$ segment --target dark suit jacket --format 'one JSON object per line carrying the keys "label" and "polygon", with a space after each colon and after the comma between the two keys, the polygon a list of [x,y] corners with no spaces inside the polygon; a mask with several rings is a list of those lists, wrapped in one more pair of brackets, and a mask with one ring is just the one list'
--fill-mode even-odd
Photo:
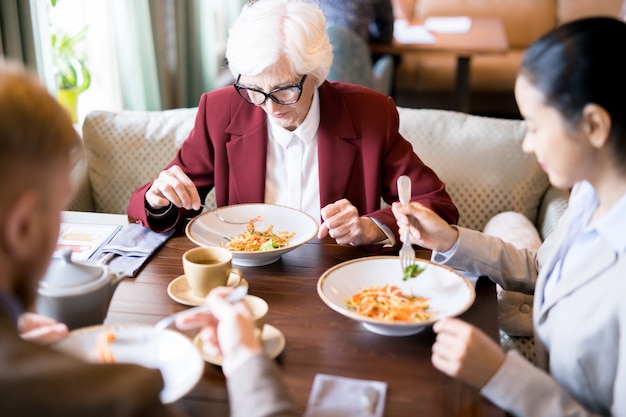
{"label": "dark suit jacket", "polygon": [[159,371],[132,365],[105,365],[89,364],[58,352],[53,349],[22,340],[11,320],[0,306],[0,415],[4,417],[15,416],[71,416],[134,417],[143,416],[148,417],[173,416],[175,412],[160,403],[159,394],[164,384]]}
{"label": "dark suit jacket", "polygon": [[[424,164],[413,151],[411,144],[399,134],[399,118],[393,99],[366,88],[338,82],[325,82],[319,87],[320,107],[320,124],[318,130],[319,179],[321,207],[346,197],[358,210],[360,215],[370,216],[387,225],[395,233],[398,242],[396,222],[390,208],[380,209],[381,196],[387,203],[398,201],[396,179],[405,173],[412,179],[412,200],[421,202],[451,223],[457,222],[458,213],[442,183],[433,171]],[[242,100],[230,86],[201,95],[195,126],[169,166],[178,164],[196,185],[202,199],[215,186],[217,206],[264,202],[268,136],[266,114],[263,109]],[[156,230],[171,229],[180,219],[190,216],[182,210],[167,224],[149,224],[145,208],[144,196],[151,182],[137,189],[132,195],[128,209],[129,216],[138,222]]]}
{"label": "dark suit jacket", "polygon": [[[93,417],[182,417],[181,410],[161,404],[159,394],[163,386],[163,381],[159,371],[134,365],[118,364],[91,364],[58,352],[51,348],[24,341],[19,335],[11,319],[5,314],[5,310],[0,305],[0,417],[27,417],[31,416],[60,417],[86,416]],[[262,417],[269,416],[294,417],[299,414],[289,395],[276,364],[262,354],[247,360],[228,380],[229,403],[232,417]]]}

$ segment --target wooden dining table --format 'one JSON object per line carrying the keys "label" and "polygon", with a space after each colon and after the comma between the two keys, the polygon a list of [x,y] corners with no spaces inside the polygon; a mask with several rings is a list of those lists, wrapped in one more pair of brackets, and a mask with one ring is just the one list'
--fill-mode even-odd
{"label": "wooden dining table", "polygon": [[[238,266],[249,286],[249,293],[265,299],[269,305],[267,324],[279,329],[286,339],[285,348],[275,360],[298,407],[304,412],[316,374],[328,374],[343,377],[387,382],[384,416],[392,417],[413,416],[464,416],[505,416],[503,412],[481,396],[478,391],[436,370],[430,362],[431,348],[436,337],[430,327],[413,336],[399,337],[383,336],[370,332],[359,323],[341,315],[327,307],[317,294],[317,284],[321,275],[332,266],[356,258],[375,255],[362,248],[339,245],[330,239],[321,241],[316,238],[282,256],[279,260],[266,266],[252,267]],[[113,297],[105,323],[152,323],[169,314],[188,308],[169,297],[167,287],[170,282],[183,274],[181,257],[185,251],[195,246],[182,231],[177,231],[151,258],[136,277],[125,279],[118,287]],[[196,386],[175,404],[191,416],[228,416],[228,399],[225,378],[219,366],[207,362],[202,377]],[[498,340],[497,303],[494,284],[481,277],[477,282],[475,303],[461,316]],[[428,258],[428,251],[417,250],[418,257]],[[187,334],[191,339],[196,335],[192,332]]]}

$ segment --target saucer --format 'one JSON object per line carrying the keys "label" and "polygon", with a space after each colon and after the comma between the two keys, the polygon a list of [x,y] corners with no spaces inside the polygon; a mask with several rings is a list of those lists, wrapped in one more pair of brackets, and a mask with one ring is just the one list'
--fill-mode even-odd
{"label": "saucer", "polygon": [[[181,275],[170,282],[167,289],[168,295],[175,301],[181,304],[192,306],[198,306],[205,303],[205,299],[196,295],[190,288],[186,279],[185,275]],[[238,275],[231,273],[228,281],[226,285],[232,287],[233,287]],[[237,286],[244,286],[249,287],[248,283],[243,277]]]}
{"label": "saucer", "polygon": [[[282,332],[275,327],[267,324],[263,327],[262,340],[265,353],[272,360],[279,356],[285,348],[286,340]],[[193,339],[193,344],[195,345],[203,359],[212,364],[220,366],[222,365],[222,355],[212,356],[205,353],[202,346],[202,341],[199,334]]]}

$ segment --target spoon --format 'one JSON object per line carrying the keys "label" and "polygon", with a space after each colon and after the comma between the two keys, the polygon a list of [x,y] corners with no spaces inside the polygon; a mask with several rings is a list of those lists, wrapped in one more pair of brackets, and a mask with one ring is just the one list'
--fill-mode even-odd
{"label": "spoon", "polygon": [[[208,312],[212,309],[209,304],[205,304],[187,309],[170,315],[158,321],[150,331],[138,337],[116,336],[113,343],[122,343],[126,344],[135,343],[143,343],[155,337],[169,326],[176,321],[178,316],[193,315],[200,312]],[[233,304],[243,299],[247,293],[248,289],[246,286],[238,286],[230,293],[225,298],[226,301]]]}

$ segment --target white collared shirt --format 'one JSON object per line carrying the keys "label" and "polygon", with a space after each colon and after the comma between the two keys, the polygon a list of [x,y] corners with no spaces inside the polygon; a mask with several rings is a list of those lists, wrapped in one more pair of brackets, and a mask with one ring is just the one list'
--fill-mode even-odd
{"label": "white collared shirt", "polygon": [[[308,114],[301,125],[293,132],[278,126],[268,114],[268,148],[266,164],[265,193],[265,202],[271,204],[285,205],[299,209],[309,214],[319,223],[321,219],[321,213],[319,184],[318,137],[317,133],[320,120],[319,93],[316,87]],[[294,135],[303,142],[302,171],[300,177],[300,186],[301,200],[299,204],[291,204],[288,176],[287,149]],[[372,219],[385,234],[387,238],[378,243],[386,247],[395,245],[395,237],[389,228],[384,224],[373,218]]]}
{"label": "white collared shirt", "polygon": [[[319,222],[320,218],[319,168],[318,161],[318,141],[317,132],[320,120],[319,94],[316,87],[308,114],[300,126],[293,131],[285,129],[275,123],[269,115],[267,116],[268,122],[268,148],[266,166],[265,191],[265,203],[291,206],[306,212]],[[300,179],[301,200],[299,204],[290,204],[290,192],[288,188],[287,149],[294,135],[303,143],[302,168]]]}

